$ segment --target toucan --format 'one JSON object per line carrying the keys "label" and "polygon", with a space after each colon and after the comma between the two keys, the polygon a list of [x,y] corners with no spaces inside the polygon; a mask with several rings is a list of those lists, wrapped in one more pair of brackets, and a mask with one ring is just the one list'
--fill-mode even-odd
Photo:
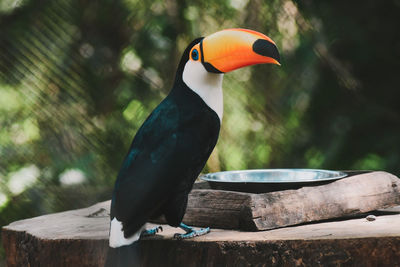
{"label": "toucan", "polygon": [[140,237],[157,233],[161,228],[143,229],[148,220],[163,215],[169,225],[182,228],[186,234],[176,234],[175,237],[179,239],[192,237],[208,233],[209,227],[196,230],[182,222],[187,206],[188,196],[196,179],[205,165],[217,142],[223,115],[223,96],[222,85],[224,73],[250,65],[268,63],[280,65],[280,56],[276,45],[272,39],[261,33],[252,30],[236,28],[222,30],[205,37],[198,38],[191,42],[184,51],[178,66],[173,86],[166,98],[154,109],[137,132],[125,157],[116,180],[112,196],[110,218],[109,250],[106,266],[130,266],[139,265],[137,246]]}

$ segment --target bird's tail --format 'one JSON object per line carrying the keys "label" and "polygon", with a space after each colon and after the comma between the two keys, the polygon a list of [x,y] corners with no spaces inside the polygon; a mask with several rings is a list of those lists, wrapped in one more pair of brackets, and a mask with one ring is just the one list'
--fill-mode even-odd
{"label": "bird's tail", "polygon": [[139,241],[136,241],[129,245],[119,247],[115,248],[109,247],[106,260],[105,267],[125,267],[140,266],[140,252]]}

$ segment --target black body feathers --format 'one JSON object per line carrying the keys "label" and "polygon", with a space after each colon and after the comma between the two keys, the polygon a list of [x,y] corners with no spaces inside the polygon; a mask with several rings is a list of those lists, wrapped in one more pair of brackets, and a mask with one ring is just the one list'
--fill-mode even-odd
{"label": "black body feathers", "polygon": [[220,121],[216,113],[194,92],[182,81],[182,74],[184,66],[189,58],[188,54],[192,46],[201,40],[201,38],[192,42],[185,51],[178,68],[174,85],[170,93],[148,117],[137,133],[126,156],[116,182],[111,205],[111,219],[115,218],[123,223],[124,236],[128,237],[137,232],[144,223],[150,218],[164,214],[169,224],[173,226],[178,226],[182,219],[186,209],[188,195],[195,180],[204,166],[217,141],[220,128]]}

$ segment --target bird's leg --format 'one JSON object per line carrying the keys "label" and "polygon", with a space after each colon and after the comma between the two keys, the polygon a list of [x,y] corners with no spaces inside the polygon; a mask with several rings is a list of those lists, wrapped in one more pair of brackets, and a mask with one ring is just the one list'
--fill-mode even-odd
{"label": "bird's leg", "polygon": [[162,226],[158,226],[150,229],[147,229],[141,232],[140,238],[145,237],[152,236],[158,233],[159,232],[163,231],[163,230]]}
{"label": "bird's leg", "polygon": [[180,223],[180,226],[178,226],[186,232],[185,234],[181,234],[177,233],[174,235],[174,238],[178,239],[178,240],[191,238],[197,236],[204,235],[210,232],[210,228],[209,227],[196,230],[191,227],[184,224],[185,223]]}

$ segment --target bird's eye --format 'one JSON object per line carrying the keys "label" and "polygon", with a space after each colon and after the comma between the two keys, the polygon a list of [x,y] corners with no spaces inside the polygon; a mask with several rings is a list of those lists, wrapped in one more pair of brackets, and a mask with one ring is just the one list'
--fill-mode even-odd
{"label": "bird's eye", "polygon": [[199,54],[197,50],[198,49],[193,49],[193,50],[191,54],[193,60],[197,61],[199,58]]}

